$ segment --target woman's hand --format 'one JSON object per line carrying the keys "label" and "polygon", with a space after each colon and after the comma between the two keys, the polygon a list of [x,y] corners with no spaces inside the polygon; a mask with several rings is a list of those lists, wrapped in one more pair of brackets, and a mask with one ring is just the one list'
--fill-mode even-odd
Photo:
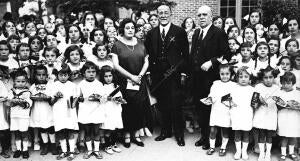
{"label": "woman's hand", "polygon": [[135,83],[138,84],[142,83],[141,82],[141,77],[137,76],[138,75],[133,75],[133,77],[132,75],[130,79]]}

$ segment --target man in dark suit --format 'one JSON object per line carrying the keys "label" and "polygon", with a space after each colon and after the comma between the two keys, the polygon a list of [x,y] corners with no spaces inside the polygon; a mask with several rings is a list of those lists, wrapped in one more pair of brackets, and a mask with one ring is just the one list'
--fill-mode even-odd
{"label": "man in dark suit", "polygon": [[[187,36],[185,30],[171,23],[171,10],[169,6],[165,5],[160,5],[157,9],[160,25],[148,32],[145,43],[146,49],[149,55],[149,67],[152,83],[152,88],[154,87],[153,95],[157,97],[158,103],[158,108],[162,114],[162,121],[161,134],[154,140],[161,141],[172,136],[172,131],[173,129],[178,146],[185,146],[184,137],[184,124],[183,115],[181,107],[183,101],[182,92],[182,86],[185,81],[187,69],[185,65],[188,60],[188,49],[189,51]],[[161,80],[165,80],[160,84]],[[167,74],[170,76],[166,78]]]}
{"label": "man in dark suit", "polygon": [[218,79],[218,67],[220,63],[219,60],[223,58],[227,58],[229,53],[228,38],[224,30],[218,28],[212,25],[212,12],[210,7],[206,6],[202,6],[198,9],[197,16],[198,14],[200,28],[195,30],[192,40],[192,43],[190,61],[191,73],[193,81],[193,92],[194,102],[196,106],[197,113],[199,116],[199,123],[201,130],[201,138],[194,144],[197,146],[202,146],[203,149],[209,149],[209,123],[211,107],[205,105],[199,101],[200,99],[208,96],[211,86],[214,80]]}

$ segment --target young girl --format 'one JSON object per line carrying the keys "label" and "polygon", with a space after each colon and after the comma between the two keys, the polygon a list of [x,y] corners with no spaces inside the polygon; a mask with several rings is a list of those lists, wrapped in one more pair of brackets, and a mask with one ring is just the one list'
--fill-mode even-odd
{"label": "young girl", "polygon": [[253,121],[253,127],[256,128],[259,134],[259,139],[258,143],[260,152],[259,156],[258,161],[271,161],[271,157],[272,137],[274,136],[275,132],[277,129],[277,107],[274,100],[271,98],[276,95],[280,89],[280,87],[274,84],[274,80],[277,76],[278,72],[271,67],[269,65],[266,69],[263,69],[258,73],[258,77],[261,82],[255,86],[255,92],[259,93],[260,97],[264,103],[261,103],[255,110]]}
{"label": "young girl", "polygon": [[277,37],[270,37],[268,43],[268,44],[270,48],[270,61],[275,63],[276,64],[277,64],[282,55],[281,54],[279,51],[280,45],[280,39]]}
{"label": "young girl", "polygon": [[243,43],[243,40],[241,36],[240,35],[240,28],[236,25],[232,25],[234,26],[230,26],[227,31],[228,37],[229,38],[235,38],[240,44]]}
{"label": "young girl", "polygon": [[12,76],[14,84],[9,97],[10,101],[10,131],[14,132],[15,138],[15,142],[17,149],[14,154],[13,156],[14,158],[18,158],[22,155],[25,160],[25,158],[29,158],[28,147],[28,130],[30,119],[30,109],[32,105],[32,101],[30,98],[31,94],[28,88],[27,87],[27,83],[28,79],[27,74],[24,70],[16,70],[18,71],[14,72]]}
{"label": "young girl", "polygon": [[287,41],[285,45],[285,48],[287,52],[287,54],[285,55],[289,56],[293,56],[297,55],[297,52],[299,48],[299,43],[297,39],[292,38],[288,40]]}
{"label": "young girl", "polygon": [[[280,76],[284,75],[285,72],[292,71],[292,62],[291,58],[287,56],[282,56],[284,57],[281,57],[277,65],[278,65],[279,75]],[[275,79],[275,83],[280,86],[281,86],[280,82],[280,78],[278,77],[279,78]]]}
{"label": "young girl", "polygon": [[251,50],[253,53],[256,46],[257,40],[257,34],[254,28],[253,28],[249,26],[247,27],[245,27],[242,37],[243,41],[243,43],[246,42],[248,42],[252,44],[251,49]]}
{"label": "young girl", "polygon": [[93,49],[93,55],[87,58],[87,60],[91,61],[96,64],[101,70],[102,66],[107,65],[111,66],[113,69],[113,65],[112,61],[108,55],[108,53],[109,49],[107,44],[96,44],[94,48]]}
{"label": "young girl", "polygon": [[32,36],[31,38],[30,36],[28,43],[30,47],[31,57],[31,59],[36,60],[34,61],[39,61],[42,57],[43,47],[44,47],[42,39],[38,36]]}
{"label": "young girl", "polygon": [[264,36],[265,36],[264,26],[261,24],[259,23],[255,25],[255,27],[257,35],[257,42],[261,42],[262,41],[266,42],[266,40]]}
{"label": "young girl", "polygon": [[[99,100],[101,95],[103,84],[96,79],[96,75],[98,68],[94,63],[88,61],[82,66],[81,72],[85,78],[77,85],[81,93],[82,102],[79,104],[78,117],[78,122],[81,123],[85,133],[85,141],[87,149],[86,153],[84,154],[83,158],[86,159],[90,158],[94,153],[97,159],[101,159],[102,155],[99,150],[100,142],[100,135],[99,130],[100,124],[103,124],[105,115],[104,111],[103,106],[100,105]],[[94,149],[93,151],[92,145],[94,145]]]}
{"label": "young girl", "polygon": [[233,70],[231,66],[227,65],[220,65],[219,71],[220,79],[215,81],[214,82],[210,90],[210,93],[208,97],[209,102],[212,103],[212,107],[210,117],[210,148],[207,152],[208,155],[212,155],[214,153],[215,149],[215,144],[217,131],[220,126],[223,135],[222,144],[219,153],[220,156],[224,156],[226,153],[226,148],[228,141],[229,136],[228,135],[229,129],[231,126],[230,111],[229,113],[230,109],[222,103],[222,97],[228,94],[235,85],[235,83],[230,80],[233,73]]}
{"label": "young girl", "polygon": [[[294,86],[296,82],[296,78],[294,74],[290,72],[286,72],[283,76],[280,77],[280,81],[282,85],[282,87],[278,94],[279,98],[281,98],[283,102],[287,104],[286,106],[284,105],[278,105],[280,106],[284,106],[287,108],[284,108],[278,112],[278,127],[277,134],[282,137],[281,146],[281,155],[280,159],[285,160],[287,155],[286,150],[288,143],[289,145],[289,157],[293,160],[297,160],[297,157],[294,152],[294,148],[296,143],[296,138],[300,136],[300,127],[298,126],[294,126],[300,123],[300,113],[298,109],[299,109],[300,101],[300,91],[294,89]],[[296,104],[296,111],[295,109],[293,104]]]}
{"label": "young girl", "polygon": [[[53,116],[55,132],[59,140],[62,152],[57,156],[57,160],[60,160],[68,156],[68,160],[73,160],[75,157],[74,153],[75,151],[75,146],[77,138],[74,136],[79,129],[78,125],[76,108],[76,104],[79,93],[75,84],[69,81],[71,75],[71,71],[68,65],[63,64],[60,69],[55,69],[58,71],[57,75],[58,81],[53,82],[51,98],[51,104],[53,104]],[[67,139],[69,144],[69,155],[67,155]]]}
{"label": "young girl", "polygon": [[251,57],[252,54],[251,49],[251,43],[247,42],[246,43],[242,43],[240,49],[241,60],[237,59],[234,59],[234,57],[232,57],[231,62],[233,62],[238,61],[238,62],[235,66],[235,72],[237,72],[237,70],[243,66],[249,67],[248,68],[248,70],[253,71],[254,69],[254,67],[255,63]]}
{"label": "young girl", "polygon": [[7,110],[5,104],[7,100],[8,96],[8,91],[1,79],[0,80],[0,117],[0,141],[2,149],[2,151],[0,154],[2,157],[6,158],[10,158],[9,149],[10,139],[9,126],[6,113]]}
{"label": "young girl", "polygon": [[7,42],[9,47],[10,57],[12,57],[12,58],[16,56],[16,48],[19,43],[20,45],[20,37],[16,35],[12,35],[8,37]]}
{"label": "young girl", "polygon": [[242,159],[247,160],[248,158],[247,149],[249,141],[249,133],[252,128],[253,110],[250,104],[254,89],[251,85],[250,87],[251,79],[251,72],[246,68],[248,67],[241,67],[237,72],[236,79],[237,77],[237,84],[231,90],[230,94],[232,98],[231,105],[230,115],[231,115],[232,130],[234,130],[235,134],[235,138],[236,152],[234,156],[234,159],[240,159],[242,156]]}
{"label": "young girl", "polygon": [[70,68],[72,73],[71,74],[70,80],[75,83],[78,84],[82,79],[82,77],[80,73],[80,69],[81,69],[84,63],[82,61],[84,54],[81,48],[76,45],[70,45],[66,50],[64,54],[67,63]]}
{"label": "young girl", "polygon": [[255,63],[254,70],[254,76],[257,76],[257,74],[261,69],[265,69],[267,66],[271,66],[272,68],[276,68],[276,64],[275,62],[271,62],[270,55],[270,49],[269,45],[265,42],[260,42],[256,45],[254,59]]}
{"label": "young girl", "polygon": [[100,79],[104,86],[102,90],[103,96],[106,100],[103,105],[103,106],[105,113],[105,119],[104,126],[100,128],[105,129],[105,149],[104,149],[108,154],[112,154],[115,152],[121,152],[121,149],[117,146],[116,142],[116,138],[111,135],[114,131],[115,133],[117,129],[122,129],[123,127],[121,102],[118,102],[117,99],[122,99],[122,95],[120,91],[117,92],[114,96],[110,96],[111,93],[117,88],[115,75],[112,67],[106,65],[101,68],[100,73]]}
{"label": "young girl", "polygon": [[54,129],[53,116],[52,108],[49,103],[50,103],[51,88],[50,83],[47,82],[48,73],[47,71],[47,67],[41,65],[36,67],[33,74],[35,78],[34,83],[30,88],[32,95],[31,99],[32,99],[34,103],[32,108],[30,120],[30,127],[37,128],[38,128],[41,133],[41,136],[43,143],[42,149],[40,154],[45,156],[48,152],[48,144],[49,142],[48,137],[49,135],[51,145],[50,149],[51,149],[53,155],[57,155],[58,153],[56,148],[55,139]]}
{"label": "young girl", "polygon": [[54,81],[56,78],[54,74],[53,73],[53,69],[54,69],[59,66],[61,65],[61,63],[57,61],[57,57],[59,56],[59,50],[57,48],[53,47],[45,47],[43,54],[44,59],[45,57],[46,62],[45,66],[46,66],[48,73],[48,77],[50,82],[54,82]]}
{"label": "young girl", "polygon": [[240,45],[239,42],[234,38],[228,38],[228,42],[231,55],[231,61],[229,62],[237,62],[241,61],[242,57],[241,58],[241,54],[238,53],[239,47],[240,49]]}

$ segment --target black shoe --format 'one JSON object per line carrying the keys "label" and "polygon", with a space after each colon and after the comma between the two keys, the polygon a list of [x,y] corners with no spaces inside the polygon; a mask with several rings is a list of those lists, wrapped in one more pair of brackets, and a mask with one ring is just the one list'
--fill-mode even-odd
{"label": "black shoe", "polygon": [[124,142],[123,144],[125,148],[129,148],[131,145],[130,141],[129,143]]}
{"label": "black shoe", "polygon": [[47,155],[48,153],[48,144],[43,144],[41,150],[40,155]]}
{"label": "black shoe", "polygon": [[28,159],[29,157],[29,152],[27,151],[23,151],[22,154],[23,159]]}
{"label": "black shoe", "polygon": [[21,152],[22,151],[18,150],[14,152],[13,158],[19,158],[21,156]]}
{"label": "black shoe", "polygon": [[204,150],[208,150],[210,147],[209,143],[204,143],[202,146],[203,151]]}
{"label": "black shoe", "polygon": [[205,142],[205,141],[202,137],[197,141],[195,143],[196,148],[197,147],[202,146]]}
{"label": "black shoe", "polygon": [[8,151],[6,150],[2,150],[2,153],[1,151],[0,155],[5,158],[10,158],[10,155]]}
{"label": "black shoe", "polygon": [[156,136],[155,141],[162,141],[166,139],[166,138],[170,138],[173,136],[171,134],[167,134],[164,133],[160,134],[157,138]]}
{"label": "black shoe", "polygon": [[58,155],[59,154],[58,147],[57,148],[56,143],[51,143],[51,151],[52,155]]}
{"label": "black shoe", "polygon": [[175,140],[177,140],[177,144],[180,146],[185,146],[185,142],[183,137],[179,137]]}
{"label": "black shoe", "polygon": [[144,147],[144,143],[141,141],[136,140],[140,138],[138,137],[134,138],[136,139],[132,139],[132,143],[134,143],[139,146],[142,147]]}

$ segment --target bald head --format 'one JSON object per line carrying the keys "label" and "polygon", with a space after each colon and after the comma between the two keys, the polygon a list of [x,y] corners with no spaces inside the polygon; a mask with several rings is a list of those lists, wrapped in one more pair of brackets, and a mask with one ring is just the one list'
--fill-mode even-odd
{"label": "bald head", "polygon": [[212,11],[210,7],[206,5],[205,5],[203,6],[202,6],[198,9],[197,14],[197,15],[199,19],[199,24],[201,28],[204,28],[212,23]]}

